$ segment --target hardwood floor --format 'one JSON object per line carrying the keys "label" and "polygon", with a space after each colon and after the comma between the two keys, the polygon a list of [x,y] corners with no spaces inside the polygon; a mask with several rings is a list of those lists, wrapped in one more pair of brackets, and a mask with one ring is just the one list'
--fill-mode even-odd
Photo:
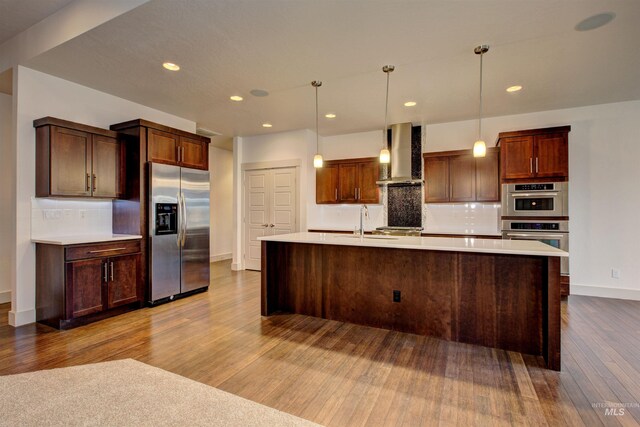
{"label": "hardwood floor", "polygon": [[[59,331],[37,324],[14,328],[6,324],[8,304],[0,305],[0,373],[4,375],[129,357],[321,424],[336,426],[381,425],[595,425],[640,425],[640,302],[572,296],[562,305],[562,372],[543,369],[543,358],[298,315],[282,315],[260,318],[260,273],[248,271],[231,273],[228,261],[212,264],[212,286],[208,292],[153,308],[147,308],[68,331]],[[607,404],[619,415],[605,414]]]}

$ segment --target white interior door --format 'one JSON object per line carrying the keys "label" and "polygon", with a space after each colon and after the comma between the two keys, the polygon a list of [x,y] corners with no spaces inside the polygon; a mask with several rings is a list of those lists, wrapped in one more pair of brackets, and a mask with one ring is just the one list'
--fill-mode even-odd
{"label": "white interior door", "polygon": [[296,225],[297,221],[296,214],[296,172],[295,168],[282,168],[280,169],[273,169],[271,181],[272,182],[270,226],[272,230],[272,234],[283,234],[292,233],[297,230]]}
{"label": "white interior door", "polygon": [[246,269],[261,270],[261,242],[256,238],[267,235],[291,233],[297,231],[297,211],[296,198],[297,190],[296,167],[285,168],[253,170],[245,172],[244,187],[245,212],[244,251],[244,263]]}
{"label": "white interior door", "polygon": [[245,219],[244,248],[245,268],[255,270],[260,270],[261,266],[261,242],[256,239],[265,235],[270,234],[269,219],[270,213],[269,198],[270,170],[245,171],[244,189],[245,195]]}

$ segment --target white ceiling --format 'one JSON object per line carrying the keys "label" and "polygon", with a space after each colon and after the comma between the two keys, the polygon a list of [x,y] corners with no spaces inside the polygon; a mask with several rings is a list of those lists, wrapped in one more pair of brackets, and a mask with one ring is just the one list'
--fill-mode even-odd
{"label": "white ceiling", "polygon": [[73,1],[74,0],[0,0],[0,45],[4,42],[54,13]]}
{"label": "white ceiling", "polygon": [[[484,42],[492,46],[485,57],[484,115],[495,116],[636,99],[640,99],[640,1],[564,0],[435,1],[383,0],[153,0],[31,60],[27,66],[196,121],[198,125],[232,137],[315,127],[313,79],[324,81],[319,91],[321,113],[334,112],[338,117],[332,120],[320,118],[320,135],[330,135],[382,128],[384,120],[385,76],[380,67],[393,63],[397,70],[391,74],[389,122],[435,123],[476,118],[478,113],[479,58],[472,52],[475,46]],[[609,25],[589,32],[575,32],[574,27],[582,19],[608,10],[618,15]],[[175,74],[161,68],[163,60],[179,63],[183,69]],[[271,95],[260,99],[249,94],[252,89],[266,89]],[[525,88],[517,94],[505,93],[506,86],[521,84]],[[236,104],[227,99],[234,94],[244,95],[245,101]],[[418,101],[418,106],[408,109],[401,104],[408,100]],[[265,120],[274,124],[270,130],[260,127]]]}

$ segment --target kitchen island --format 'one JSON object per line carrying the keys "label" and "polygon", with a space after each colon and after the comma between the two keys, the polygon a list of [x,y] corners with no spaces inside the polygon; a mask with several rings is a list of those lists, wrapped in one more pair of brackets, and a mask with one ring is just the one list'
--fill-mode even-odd
{"label": "kitchen island", "polygon": [[300,314],[430,336],[455,341],[543,356],[549,369],[560,370],[560,259],[568,253],[536,241],[426,237],[364,236],[308,232],[262,237],[262,289],[261,312],[265,316],[283,312]]}

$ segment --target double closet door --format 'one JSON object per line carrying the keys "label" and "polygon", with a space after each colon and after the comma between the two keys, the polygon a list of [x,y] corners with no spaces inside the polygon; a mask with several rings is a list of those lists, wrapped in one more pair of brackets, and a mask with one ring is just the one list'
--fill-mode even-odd
{"label": "double closet door", "polygon": [[296,167],[291,167],[270,169],[248,170],[244,172],[244,197],[245,201],[244,230],[244,264],[246,269],[261,270],[261,241],[257,240],[258,237],[296,232],[298,224],[296,198],[297,190]]}

